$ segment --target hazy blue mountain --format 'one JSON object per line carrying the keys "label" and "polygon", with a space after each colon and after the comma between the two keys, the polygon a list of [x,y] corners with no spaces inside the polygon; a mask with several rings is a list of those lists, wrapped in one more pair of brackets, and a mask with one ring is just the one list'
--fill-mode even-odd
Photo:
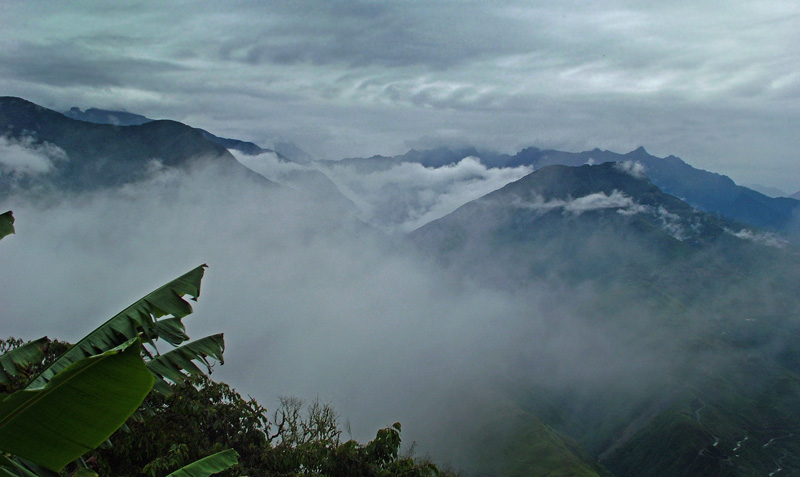
{"label": "hazy blue mountain", "polygon": [[[449,215],[426,225],[411,234],[413,240],[428,249],[438,251],[444,259],[462,264],[491,257],[491,263],[481,268],[483,274],[490,270],[513,282],[524,281],[532,271],[594,279],[626,273],[652,276],[651,270],[675,265],[675,257],[687,257],[709,245],[723,247],[743,241],[733,235],[745,228],[742,224],[698,211],[678,198],[663,192],[646,178],[618,163],[606,163],[594,166],[548,166],[458,209]],[[585,247],[586,242],[594,242],[594,247]]]}
{"label": "hazy blue mountain", "polygon": [[[235,149],[249,155],[255,155],[274,152],[287,159],[300,163],[307,163],[312,160],[311,156],[294,144],[286,142],[277,143],[274,150],[261,147],[251,142],[230,138],[219,137],[207,131],[199,129],[206,138],[228,149]],[[78,107],[74,107],[63,113],[67,117],[78,120],[101,124],[109,124],[123,126],[140,125],[154,120],[145,116],[124,111],[108,110],[93,108],[81,111]]]}
{"label": "hazy blue mountain", "polygon": [[759,227],[763,227],[787,232],[795,223],[800,207],[800,202],[786,198],[772,198],[742,186],[737,185],[727,176],[695,168],[674,155],[660,158],[651,155],[641,147],[629,153],[621,154],[597,149],[579,153],[571,153],[559,151],[530,148],[521,151],[511,160],[510,164],[528,164],[539,168],[547,165],[558,164],[575,166],[590,163],[637,161],[643,165],[650,180],[665,192],[681,198],[691,205],[707,212],[715,213]]}
{"label": "hazy blue mountain", "polygon": [[[78,107],[74,107],[67,111],[62,113],[69,118],[98,124],[108,124],[122,126],[139,125],[155,121],[142,115],[121,111],[115,111],[92,108],[82,111]],[[219,145],[228,149],[235,149],[247,154],[254,155],[274,151],[262,148],[253,143],[235,139],[218,137],[205,130],[198,129],[204,137]]]}
{"label": "hazy blue mountain", "polygon": [[78,120],[100,124],[109,124],[121,126],[140,125],[154,120],[144,116],[124,111],[113,111],[94,108],[90,108],[85,111],[81,111],[78,107],[72,107],[71,109],[63,113],[67,117]]}
{"label": "hazy blue mountain", "polygon": [[796,199],[796,200],[800,200],[800,191],[797,192],[789,196],[789,198]]}
{"label": "hazy blue mountain", "polygon": [[69,118],[59,113],[19,98],[3,97],[0,101],[0,130],[5,131],[5,141],[11,141],[15,151],[32,151],[49,164],[46,172],[34,174],[17,168],[0,173],[0,190],[4,196],[14,188],[29,189],[34,185],[48,184],[58,189],[72,191],[85,191],[115,186],[140,180],[162,167],[187,169],[200,161],[214,164],[224,174],[239,174],[268,185],[272,183],[241,165],[225,148],[205,138],[201,131],[174,121],[164,120],[152,121],[134,126],[120,126],[93,123]]}
{"label": "hazy blue mountain", "polygon": [[276,141],[273,146],[274,150],[292,161],[302,164],[307,164],[313,161],[314,159],[311,155],[292,142],[280,141]]}
{"label": "hazy blue mountain", "polygon": [[[13,190],[29,191],[54,189],[78,192],[112,187],[148,178],[164,168],[181,168],[186,170],[200,163],[213,163],[221,175],[240,175],[270,187],[279,183],[301,192],[306,200],[322,202],[345,214],[356,215],[356,208],[323,173],[294,164],[274,151],[261,148],[252,143],[219,137],[206,131],[168,120],[152,120],[136,115],[126,116],[117,111],[88,110],[80,115],[76,107],[71,110],[79,119],[74,119],[19,98],[0,98],[0,130],[8,131],[5,136],[18,151],[35,151],[39,156],[56,155],[43,158],[50,166],[45,173],[0,168],[0,195],[7,195]],[[245,166],[232,155],[229,149],[237,151],[256,160],[274,160],[295,168],[289,173],[274,177],[268,177]],[[112,116],[133,122],[137,117],[142,124],[127,126],[107,124]]]}
{"label": "hazy blue mountain", "polygon": [[355,166],[364,172],[371,170],[384,170],[402,162],[417,162],[432,168],[457,162],[467,156],[477,156],[486,167],[505,167],[532,166],[537,169],[550,165],[580,166],[586,164],[633,161],[642,164],[649,179],[663,191],[681,198],[691,205],[701,210],[722,215],[757,227],[792,233],[800,233],[800,202],[796,199],[781,197],[773,198],[748,188],[736,184],[727,176],[695,168],[676,156],[661,158],[650,155],[643,147],[626,154],[622,154],[598,149],[577,153],[552,150],[543,150],[532,147],[524,149],[512,156],[473,148],[450,149],[445,147],[424,151],[413,150],[403,155],[391,157],[377,156],[366,158],[352,158],[341,160],[342,164]]}
{"label": "hazy blue mountain", "polygon": [[786,197],[789,195],[784,191],[775,187],[766,186],[761,184],[741,184],[743,186],[772,198],[781,197]]}

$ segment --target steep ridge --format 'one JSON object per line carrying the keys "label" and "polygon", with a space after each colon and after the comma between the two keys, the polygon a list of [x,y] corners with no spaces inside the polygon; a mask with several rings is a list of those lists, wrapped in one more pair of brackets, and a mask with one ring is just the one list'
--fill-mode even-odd
{"label": "steep ridge", "polygon": [[121,126],[139,125],[153,121],[153,119],[137,114],[124,111],[118,111],[106,110],[95,108],[90,108],[84,111],[77,107],[73,107],[62,114],[72,119],[101,124],[109,124]]}
{"label": "steep ridge", "polygon": [[491,168],[529,166],[539,169],[551,165],[581,166],[587,164],[634,161],[642,164],[649,179],[664,192],[680,198],[699,210],[717,214],[746,223],[753,227],[764,228],[795,234],[800,234],[800,202],[794,198],[772,198],[748,188],[736,184],[727,176],[695,168],[676,156],[661,158],[650,155],[643,147],[625,154],[597,149],[577,153],[554,150],[543,150],[533,147],[526,148],[512,156],[491,151],[468,148],[451,149],[443,147],[424,151],[411,150],[407,154],[392,157],[376,156],[369,158],[352,158],[339,161],[342,165],[356,166],[360,171],[382,170],[403,162],[416,162],[433,168],[456,162],[468,156],[478,156],[484,165]]}
{"label": "steep ridge", "polygon": [[665,192],[681,198],[696,207],[707,212],[715,213],[759,227],[764,227],[779,230],[786,230],[793,225],[800,207],[800,203],[786,198],[772,198],[748,188],[737,185],[727,176],[697,169],[675,156],[660,158],[651,155],[641,147],[625,155],[597,149],[579,153],[575,153],[529,148],[518,153],[512,160],[511,164],[527,164],[539,167],[555,164],[571,165],[575,166],[590,163],[637,161],[643,165],[650,180]]}
{"label": "steep ridge", "polygon": [[[260,147],[254,143],[232,138],[219,137],[203,129],[198,129],[206,138],[228,149],[235,149],[249,155],[256,155],[266,153],[275,153],[284,158],[288,157],[296,162],[305,163],[310,162],[310,156],[292,143],[280,142],[276,144],[275,150]],[[108,124],[121,126],[140,125],[155,120],[145,116],[125,111],[109,110],[90,108],[84,111],[76,107],[62,113],[69,118],[99,124]]]}
{"label": "steep ridge", "polygon": [[[194,128],[206,139],[228,150],[234,150],[249,157],[246,166],[270,180],[290,186],[308,195],[314,200],[324,200],[333,201],[339,205],[342,210],[349,210],[352,214],[356,210],[355,206],[341,194],[331,180],[320,171],[303,168],[295,168],[289,174],[285,174],[280,177],[270,177],[259,168],[251,168],[248,164],[257,163],[262,159],[257,156],[264,156],[274,155],[276,160],[283,163],[292,163],[292,161],[277,151],[261,147],[251,142],[230,138],[219,137],[203,129]],[[63,114],[69,118],[92,123],[117,125],[121,126],[140,125],[156,121],[142,115],[121,111],[115,111],[92,108],[82,111],[75,106]],[[308,163],[307,155],[294,145],[287,143],[285,148],[301,158],[300,163]]]}
{"label": "steep ridge", "polygon": [[46,174],[27,174],[18,170],[5,170],[0,177],[0,194],[8,195],[14,187],[21,190],[31,189],[33,185],[47,184],[61,190],[72,191],[84,191],[116,186],[141,180],[160,168],[177,168],[187,170],[200,164],[213,164],[222,174],[242,175],[270,187],[272,183],[241,165],[226,149],[206,139],[200,131],[175,121],[161,120],[148,122],[135,126],[118,126],[93,123],[71,119],[57,112],[39,106],[19,98],[5,97],[0,99],[0,130],[6,131],[3,139],[22,149],[49,148],[57,152]]}
{"label": "steep ridge", "polygon": [[[507,385],[508,395],[517,405],[563,435],[570,436],[617,476],[753,475],[775,471],[778,460],[786,471],[800,467],[785,457],[800,447],[792,429],[800,423],[800,417],[788,410],[800,404],[799,328],[795,319],[800,309],[791,284],[800,280],[798,253],[790,244],[754,239],[759,232],[743,233],[743,224],[702,212],[663,192],[640,173],[634,161],[574,167],[547,166],[414,231],[409,238],[425,251],[460,274],[515,293],[534,293],[545,284],[572,290],[589,289],[566,326],[555,322],[544,327],[599,330],[589,341],[566,341],[570,346],[557,359],[543,352],[534,362],[544,371],[524,373]],[[577,384],[559,384],[558,369],[571,354],[597,356],[582,363],[597,380],[583,379]]]}
{"label": "steep ridge", "polygon": [[601,165],[576,167],[558,166],[546,167],[460,208],[450,215],[426,225],[411,234],[411,239],[428,250],[436,251],[444,261],[464,265],[478,261],[489,261],[481,270],[506,277],[504,281],[520,283],[542,274],[564,276],[574,279],[600,280],[621,275],[642,277],[648,281],[658,280],[667,275],[653,272],[681,265],[686,273],[698,275],[719,267],[727,268],[720,260],[708,261],[698,269],[692,260],[707,246],[719,248],[748,246],[733,234],[745,229],[743,225],[698,211],[677,198],[662,192],[638,171],[632,171],[633,164],[606,163]]}

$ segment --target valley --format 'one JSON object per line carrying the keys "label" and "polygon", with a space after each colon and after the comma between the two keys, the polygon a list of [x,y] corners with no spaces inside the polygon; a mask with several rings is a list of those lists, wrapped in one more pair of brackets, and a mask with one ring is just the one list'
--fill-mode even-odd
{"label": "valley", "polygon": [[[121,295],[131,280],[173,275],[188,264],[209,263],[203,301],[194,317],[197,333],[224,328],[228,345],[226,364],[213,374],[273,409],[279,396],[321,397],[338,411],[359,440],[398,420],[417,450],[468,475],[637,476],[800,475],[800,299],[799,200],[767,197],[721,175],[697,169],[677,157],[654,157],[641,148],[626,154],[597,150],[576,153],[525,148],[513,156],[474,148],[414,150],[397,157],[292,160],[288,154],[166,120],[109,124],[120,112],[96,110],[91,122],[74,119],[19,98],[0,98],[0,209],[14,211],[18,236],[3,241],[0,284],[6,309],[4,336],[32,336],[46,332],[68,340],[93,317],[105,313],[102,297]],[[57,307],[29,296],[32,289],[41,290]]]}

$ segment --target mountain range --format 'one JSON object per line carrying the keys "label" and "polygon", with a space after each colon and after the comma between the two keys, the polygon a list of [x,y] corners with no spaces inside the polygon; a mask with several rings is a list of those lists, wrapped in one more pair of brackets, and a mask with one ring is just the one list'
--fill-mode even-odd
{"label": "mountain range", "polygon": [[[544,354],[535,360],[554,371],[516,380],[509,388],[517,397],[515,418],[504,423],[511,429],[522,416],[532,415],[549,430],[544,433],[559,459],[575,467],[586,460],[568,446],[553,444],[558,440],[576,439],[581,449],[596,457],[604,468],[558,475],[664,476],[669,475],[755,475],[789,469],[789,457],[800,449],[792,431],[800,420],[791,410],[800,404],[797,315],[800,309],[790,290],[800,277],[797,251],[771,236],[747,232],[742,223],[703,212],[660,190],[631,162],[573,166],[549,165],[410,233],[411,240],[460,276],[469,276],[492,287],[530,293],[545,283],[595,291],[575,314],[583,317],[571,326],[615,329],[613,345],[580,341],[587,349],[570,350],[594,357],[581,365],[606,378],[581,382],[579,389],[550,383],[557,380],[559,364]],[[509,442],[531,446],[522,456],[544,458],[527,436],[531,430],[519,430]],[[658,355],[662,368],[658,377],[635,366],[636,359],[649,360]],[[640,382],[623,392],[609,383],[626,381]],[[771,276],[769,293],[761,294],[759,282]],[[784,439],[779,449],[764,445],[774,438]]]}
{"label": "mountain range", "polygon": [[678,197],[700,210],[721,215],[761,228],[797,234],[800,203],[796,197],[786,198],[772,198],[748,188],[736,184],[727,176],[695,168],[676,156],[660,158],[651,155],[642,147],[625,154],[597,149],[578,153],[540,149],[532,147],[524,149],[512,156],[473,148],[451,149],[445,147],[423,151],[413,150],[403,155],[391,157],[351,158],[342,160],[341,164],[355,167],[364,172],[386,168],[403,163],[419,163],[426,167],[439,167],[457,162],[467,156],[477,156],[486,167],[494,168],[530,166],[536,169],[550,165],[578,166],[588,164],[631,161],[641,163],[649,179],[664,192]]}
{"label": "mountain range", "polygon": [[[455,281],[469,283],[488,296],[542,297],[547,305],[521,309],[507,347],[523,350],[466,383],[448,407],[458,408],[473,399],[480,403],[480,412],[462,415],[437,430],[438,451],[473,475],[634,476],[740,476],[800,473],[800,323],[796,286],[800,281],[800,251],[785,235],[796,232],[797,199],[773,199],[735,184],[725,176],[696,169],[676,157],[656,158],[641,148],[624,155],[598,149],[580,153],[526,149],[512,156],[474,149],[413,151],[401,156],[298,162],[245,141],[224,139],[180,123],[120,112],[98,110],[55,112],[18,98],[0,98],[0,123],[5,157],[0,157],[0,201],[17,193],[56,198],[59,193],[84,194],[124,187],[167,170],[189,176],[199,168],[210,168],[217,182],[253,185],[266,191],[297,190],[290,200],[315,209],[341,200],[342,207],[325,209],[328,222],[315,224],[326,235],[333,223],[351,220],[354,203],[343,197],[332,169],[355,171],[352,181],[365,180],[411,163],[436,172],[474,156],[471,168],[525,172],[482,196],[465,201],[394,242],[365,225],[358,230],[394,247],[406,247]],[[303,263],[317,271],[315,241],[302,233]],[[488,315],[479,327],[482,334],[504,336],[503,323]],[[400,348],[392,338],[370,336],[370,316],[359,340],[386,339],[380,350]],[[383,182],[376,186],[377,194],[394,198]],[[414,189],[410,197],[434,195],[436,191]],[[439,390],[423,390],[431,406]],[[481,341],[464,344],[480,356]],[[291,281],[293,269],[278,271]],[[475,181],[474,174],[452,180]],[[261,202],[240,207],[266,207]],[[271,200],[265,194],[252,200]]]}
{"label": "mountain range", "polygon": [[[290,157],[294,162],[305,163],[311,160],[308,154],[293,143],[279,142],[275,145],[276,150],[263,148],[251,142],[216,136],[205,130],[198,129],[206,138],[227,149],[234,149],[249,155],[257,155],[265,153],[275,153],[283,158]],[[77,107],[73,107],[63,113],[67,117],[77,120],[100,124],[108,124],[122,126],[141,125],[155,120],[142,115],[123,111],[89,108],[84,111]]]}
{"label": "mountain range", "polygon": [[[465,157],[476,157],[489,168],[503,168],[529,166],[536,169],[549,165],[577,166],[598,163],[635,161],[643,166],[649,179],[664,192],[674,195],[700,210],[721,215],[753,226],[795,235],[800,234],[800,192],[788,197],[770,197],[747,187],[736,184],[727,176],[695,168],[674,155],[661,158],[650,155],[642,146],[626,155],[598,149],[576,153],[529,147],[512,156],[488,150],[481,150],[471,147],[453,149],[441,147],[429,150],[412,150],[405,154],[393,157],[375,156],[368,158],[351,158],[334,161],[338,165],[352,167],[363,174],[378,170],[385,170],[403,163],[417,163],[429,168],[437,168],[457,163]],[[199,130],[205,137],[227,149],[233,149],[249,155],[275,152],[280,158],[307,165],[313,162],[307,154],[293,144],[283,143],[286,154],[262,148],[251,142],[215,136],[204,130]],[[141,125],[153,120],[142,115],[121,111],[113,111],[91,108],[84,111],[74,107],[63,114],[71,118],[95,123],[125,125]],[[332,161],[324,161],[329,168]]]}
{"label": "mountain range", "polygon": [[[19,146],[51,147],[46,182],[50,185],[65,191],[84,191],[116,186],[140,180],[161,167],[184,169],[192,168],[197,161],[213,163],[222,174],[241,175],[270,186],[270,181],[244,167],[223,147],[206,139],[202,132],[178,122],[167,120],[152,121],[133,126],[119,126],[78,121],[19,98],[1,97],[0,102],[0,128],[5,131],[6,141],[15,141]],[[4,173],[0,178],[0,195],[7,195],[15,188],[29,188],[42,184],[43,175],[27,173],[23,169]]]}

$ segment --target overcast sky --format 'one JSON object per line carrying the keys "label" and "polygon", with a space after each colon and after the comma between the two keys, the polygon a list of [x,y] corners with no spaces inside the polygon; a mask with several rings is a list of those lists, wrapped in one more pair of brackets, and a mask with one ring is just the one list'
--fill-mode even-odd
{"label": "overcast sky", "polygon": [[797,1],[728,1],[456,2],[434,1],[374,2],[139,2],[10,2],[0,0],[0,95],[20,96],[50,108],[120,108],[152,117],[174,119],[221,134],[268,145],[271,140],[291,140],[318,158],[400,154],[410,148],[449,144],[472,144],[512,153],[528,145],[578,151],[598,147],[624,153],[642,145],[655,156],[678,155],[693,165],[729,175],[739,183],[758,183],[792,192],[800,189],[797,162],[800,91],[800,6]]}

